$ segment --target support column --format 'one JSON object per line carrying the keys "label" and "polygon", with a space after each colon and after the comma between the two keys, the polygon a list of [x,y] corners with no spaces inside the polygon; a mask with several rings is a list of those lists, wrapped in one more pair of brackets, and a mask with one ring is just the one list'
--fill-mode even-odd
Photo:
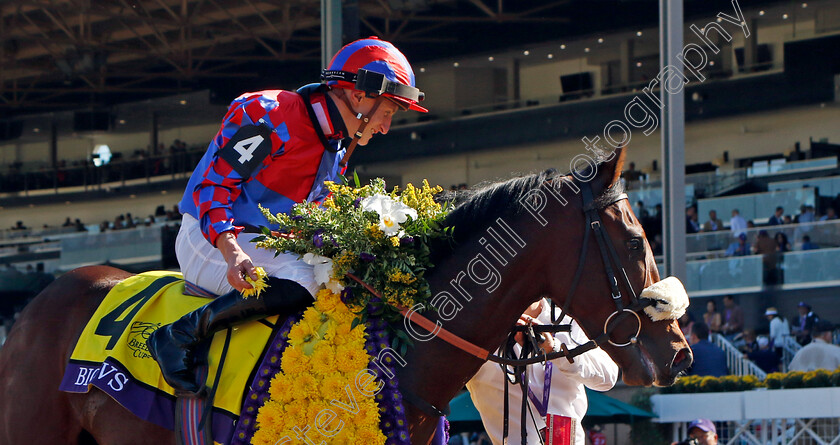
{"label": "support column", "polygon": [[149,134],[150,140],[149,138],[150,149],[148,155],[149,156],[163,155],[163,153],[160,153],[158,149],[159,141],[159,135],[158,120],[159,114],[157,111],[153,111],[151,115],[150,124]]}
{"label": "support column", "polygon": [[512,102],[517,106],[520,99],[520,60],[514,57],[508,66],[508,100]]}
{"label": "support column", "polygon": [[326,68],[334,55],[342,46],[342,7],[341,0],[321,0],[321,41],[322,67]]}
{"label": "support column", "polygon": [[622,88],[627,87],[630,83],[632,78],[634,53],[634,40],[628,39],[621,42],[620,47],[620,56],[619,79]]}
{"label": "support column", "polygon": [[[663,238],[664,268],[665,276],[675,276],[684,282],[686,278],[686,244],[684,128],[685,124],[684,97],[684,88],[680,88],[678,93],[670,94],[664,86],[668,78],[663,76],[660,95],[663,106],[661,116],[662,123],[661,138],[662,144],[663,192]],[[683,0],[660,0],[660,64],[663,69],[668,66],[679,67],[681,74],[683,65],[676,57],[683,50]]]}
{"label": "support column", "polygon": [[744,72],[751,72],[755,71],[755,66],[757,63],[757,54],[758,38],[757,34],[758,30],[758,20],[754,18],[749,20],[749,26],[753,33],[752,38],[744,39]]}

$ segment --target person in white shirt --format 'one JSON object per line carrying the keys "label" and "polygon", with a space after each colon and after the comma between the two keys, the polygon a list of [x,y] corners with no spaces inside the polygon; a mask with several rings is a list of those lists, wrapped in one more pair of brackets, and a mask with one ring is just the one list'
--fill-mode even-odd
{"label": "person in white shirt", "polygon": [[812,335],[813,341],[806,345],[795,354],[789,366],[789,370],[794,371],[803,371],[807,372],[817,369],[826,369],[833,372],[840,364],[840,346],[832,345],[832,338],[834,327],[833,323],[823,320],[818,320],[812,329]]}
{"label": "person in white shirt", "polygon": [[[585,444],[585,433],[580,423],[588,407],[585,387],[599,391],[607,391],[613,387],[618,377],[618,367],[602,349],[596,348],[574,358],[574,364],[562,357],[552,361],[550,367],[541,363],[528,366],[529,388],[533,394],[529,399],[530,410],[535,419],[527,421],[527,444],[532,445],[541,443],[537,433],[547,427],[541,411],[557,417],[555,425],[564,423],[570,426],[568,438],[570,444],[581,445]],[[466,385],[473,402],[480,414],[486,431],[494,445],[503,445],[504,387],[506,380],[498,364],[487,361]],[[572,323],[571,332],[543,333],[545,340],[540,346],[546,352],[557,351],[564,342],[570,349],[589,340],[578,325],[569,317],[565,317],[562,324]],[[520,444],[522,392],[518,385],[511,385],[509,389],[509,431],[508,444]],[[550,304],[542,299],[530,306],[523,315],[518,324],[550,324]],[[539,410],[534,400],[542,406],[547,397],[547,408]],[[547,394],[545,382],[547,375],[550,379]]]}
{"label": "person in white shirt", "polygon": [[776,307],[768,307],[765,312],[765,315],[768,319],[770,323],[770,328],[769,337],[772,342],[775,352],[781,360],[783,347],[787,337],[790,337],[790,327],[788,323],[784,318],[779,316]]}
{"label": "person in white shirt", "polygon": [[747,227],[747,223],[745,219],[741,216],[738,209],[733,209],[731,214],[732,214],[730,221],[730,228],[734,237],[738,238],[741,233],[746,234]]}

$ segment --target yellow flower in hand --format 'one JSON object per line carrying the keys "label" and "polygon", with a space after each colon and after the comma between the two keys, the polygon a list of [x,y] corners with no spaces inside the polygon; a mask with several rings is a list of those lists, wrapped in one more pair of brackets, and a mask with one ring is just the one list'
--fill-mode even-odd
{"label": "yellow flower in hand", "polygon": [[253,280],[247,273],[244,278],[249,284],[254,287],[251,289],[244,289],[241,293],[243,297],[247,298],[253,296],[259,297],[259,296],[268,286],[265,280],[267,276],[265,270],[261,267],[256,267],[255,272],[259,279]]}

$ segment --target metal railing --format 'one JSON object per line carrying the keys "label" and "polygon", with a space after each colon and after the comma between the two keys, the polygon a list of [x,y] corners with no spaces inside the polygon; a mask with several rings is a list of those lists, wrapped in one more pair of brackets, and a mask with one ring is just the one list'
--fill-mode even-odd
{"label": "metal railing", "polygon": [[723,349],[726,355],[727,366],[731,375],[736,375],[740,376],[749,375],[754,375],[760,380],[764,380],[767,374],[753,362],[746,357],[741,351],[720,334],[711,334],[711,340],[714,344]]}
{"label": "metal railing", "polygon": [[[757,234],[762,230],[766,230],[771,238],[780,232],[784,233],[790,243],[792,250],[801,250],[802,236],[809,235],[811,242],[823,248],[840,246],[840,220],[832,220],[819,222],[757,227],[746,230],[748,242],[754,244]],[[732,232],[727,229],[714,232],[705,232],[687,235],[686,246],[688,253],[706,252],[726,249],[735,239]]]}

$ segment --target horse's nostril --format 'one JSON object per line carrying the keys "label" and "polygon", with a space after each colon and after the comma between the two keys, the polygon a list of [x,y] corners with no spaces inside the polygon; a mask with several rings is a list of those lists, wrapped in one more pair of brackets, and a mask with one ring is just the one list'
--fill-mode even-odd
{"label": "horse's nostril", "polygon": [[672,371],[679,372],[685,369],[691,365],[691,354],[689,348],[681,348],[676,354],[672,363]]}

